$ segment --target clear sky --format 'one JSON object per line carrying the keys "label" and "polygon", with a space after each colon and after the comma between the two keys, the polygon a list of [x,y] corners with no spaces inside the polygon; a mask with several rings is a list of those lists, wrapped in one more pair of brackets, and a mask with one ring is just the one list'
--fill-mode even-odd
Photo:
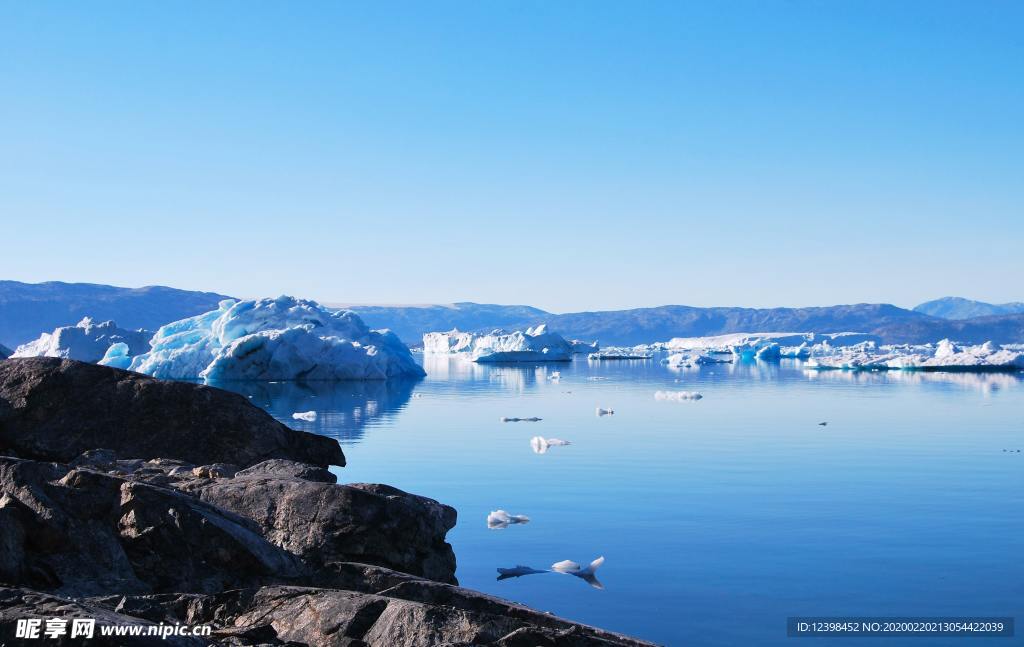
{"label": "clear sky", "polygon": [[1024,2],[867,1],[543,2],[0,2],[0,278],[168,285],[248,296],[291,294],[332,302],[415,303],[464,300],[531,304],[558,312],[665,304],[770,306],[879,301],[908,305],[949,293],[994,301],[1024,300]]}

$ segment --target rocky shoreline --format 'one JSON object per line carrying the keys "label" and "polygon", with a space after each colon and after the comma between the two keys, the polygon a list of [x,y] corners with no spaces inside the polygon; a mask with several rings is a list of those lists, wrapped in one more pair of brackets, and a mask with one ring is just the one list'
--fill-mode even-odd
{"label": "rocky shoreline", "polygon": [[381,484],[338,484],[328,465],[345,465],[342,450],[334,439],[292,430],[236,394],[201,385],[160,380],[117,369],[52,358],[0,360],[0,643],[14,644],[16,620],[30,617],[95,618],[98,625],[210,625],[211,637],[126,638],[96,637],[87,643],[56,639],[45,644],[144,645],[468,646],[535,647],[642,646],[650,643],[580,624],[457,586],[454,551],[444,538],[457,521],[454,508]]}

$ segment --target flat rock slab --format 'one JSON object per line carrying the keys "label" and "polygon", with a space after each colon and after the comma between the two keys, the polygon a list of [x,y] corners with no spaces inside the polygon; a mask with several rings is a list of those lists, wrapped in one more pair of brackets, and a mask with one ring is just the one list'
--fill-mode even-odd
{"label": "flat rock slab", "polygon": [[109,367],[56,358],[23,358],[0,361],[0,452],[38,460],[70,462],[84,452],[101,448],[112,450],[120,458],[152,459],[161,457],[184,460],[197,465],[226,462],[244,468],[271,459],[287,459],[322,467],[345,464],[345,458],[337,440],[288,428],[238,394],[198,384],[163,380]]}

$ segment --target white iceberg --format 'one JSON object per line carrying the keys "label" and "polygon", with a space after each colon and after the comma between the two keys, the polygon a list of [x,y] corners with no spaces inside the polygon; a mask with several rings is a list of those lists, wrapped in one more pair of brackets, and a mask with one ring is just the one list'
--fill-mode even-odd
{"label": "white iceberg", "polygon": [[830,333],[783,333],[737,333],[706,337],[674,338],[665,345],[669,351],[690,351],[714,354],[728,353],[740,360],[750,360],[754,359],[773,361],[784,357],[793,358],[805,358],[812,354],[812,347],[827,350],[848,347],[866,343],[881,344],[879,336],[863,333],[848,332]]}
{"label": "white iceberg", "polygon": [[296,412],[292,414],[292,418],[296,420],[301,420],[305,421],[312,422],[317,420],[318,415],[316,411],[307,411],[305,412]]}
{"label": "white iceberg", "polygon": [[525,515],[512,515],[504,510],[499,509],[495,511],[490,512],[487,518],[487,526],[491,529],[503,529],[508,527],[509,525],[524,524],[530,521],[529,517]]}
{"label": "white iceberg", "polygon": [[152,333],[142,330],[128,330],[117,327],[116,322],[108,321],[96,324],[89,317],[85,317],[74,326],[57,327],[52,333],[43,333],[37,340],[18,346],[11,357],[56,357],[94,363],[100,362],[114,344],[124,344],[124,349],[119,347],[115,352],[118,356],[123,352],[130,356],[146,352]]}
{"label": "white iceberg", "polygon": [[655,392],[654,396],[656,400],[667,401],[701,400],[703,396],[700,392],[692,391],[664,391],[660,390]]}
{"label": "white iceberg", "polygon": [[544,324],[521,331],[508,332],[497,330],[481,335],[454,330],[447,332],[426,333],[423,338],[425,354],[453,354],[462,356],[479,363],[526,362],[568,361],[572,359],[573,350],[572,345],[558,334],[548,331]]}
{"label": "white iceberg", "polygon": [[833,349],[829,351],[815,349],[810,359],[805,364],[805,368],[812,370],[841,370],[864,371],[902,370],[915,371],[963,371],[967,372],[1012,371],[1024,369],[1024,351],[1012,347],[1008,348],[989,342],[978,345],[963,345],[944,339],[934,345],[898,345],[876,346],[872,344],[862,344],[848,348]]}
{"label": "white iceberg", "polygon": [[570,342],[573,354],[588,354],[597,352],[601,349],[598,341],[588,342],[573,339],[569,341]]}
{"label": "white iceberg", "polygon": [[313,301],[282,296],[278,298],[241,301],[223,300],[216,310],[165,325],[154,334],[149,352],[134,358],[130,369],[162,378],[220,380],[360,380],[425,375],[423,369],[416,363],[407,347],[391,331],[370,329],[351,311],[332,311]]}

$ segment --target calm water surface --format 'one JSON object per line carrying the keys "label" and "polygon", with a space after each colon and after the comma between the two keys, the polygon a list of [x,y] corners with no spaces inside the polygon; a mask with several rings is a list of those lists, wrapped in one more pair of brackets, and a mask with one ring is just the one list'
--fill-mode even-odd
{"label": "calm water surface", "polygon": [[[429,357],[423,360],[429,377],[419,382],[301,386],[281,383],[239,388],[288,425],[339,438],[350,465],[337,471],[340,482],[383,482],[448,503],[458,509],[459,523],[448,536],[457,554],[459,583],[573,619],[671,645],[847,645],[848,639],[786,638],[787,615],[965,615],[1024,616],[1024,382],[1010,375],[807,373],[796,363],[723,365],[679,372],[652,361],[497,367]],[[601,591],[574,577],[548,574],[496,581],[496,568],[525,564],[541,569],[566,558],[585,564],[601,554],[608,560],[598,573]],[[966,645],[978,639],[860,639],[856,645]],[[531,517],[531,523],[500,530],[486,528],[487,513],[498,508]],[[653,398],[656,390],[698,390],[705,396],[701,401],[665,402]],[[528,441],[535,435],[571,440],[572,444],[535,455]],[[318,410],[316,422],[293,421],[291,412]],[[540,416],[541,422],[501,423],[501,416]],[[1015,639],[992,639],[983,644],[1021,644],[1020,629]],[[614,416],[597,417],[596,407],[614,408]]]}

